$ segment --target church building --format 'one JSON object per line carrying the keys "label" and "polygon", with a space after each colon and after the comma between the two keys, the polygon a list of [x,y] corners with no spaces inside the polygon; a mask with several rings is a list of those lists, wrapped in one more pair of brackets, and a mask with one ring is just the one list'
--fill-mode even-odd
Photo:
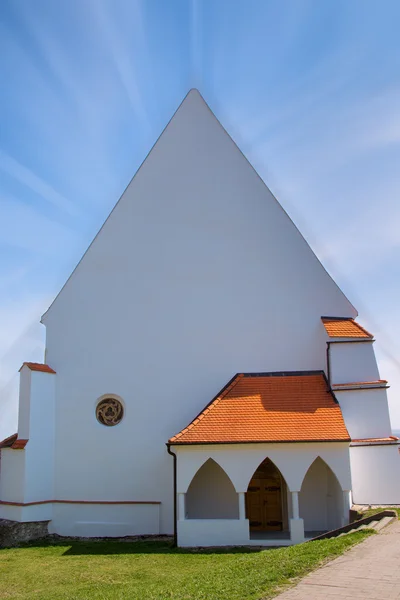
{"label": "church building", "polygon": [[175,534],[178,546],[291,545],[348,523],[351,504],[400,504],[400,441],[392,435],[385,380],[381,379],[375,358],[373,336],[357,320],[357,311],[329,275],[284,210],[196,90],[190,90],[57,297],[41,319],[47,331],[44,364],[26,362],[21,366],[18,432],[0,443],[0,518],[21,522],[48,522],[48,532],[66,536],[117,536]]}

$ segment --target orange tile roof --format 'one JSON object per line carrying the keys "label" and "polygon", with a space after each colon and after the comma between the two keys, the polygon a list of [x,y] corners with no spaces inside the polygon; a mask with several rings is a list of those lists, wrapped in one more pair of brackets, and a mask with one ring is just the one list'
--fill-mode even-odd
{"label": "orange tile roof", "polygon": [[352,439],[352,442],[361,443],[369,443],[390,442],[396,442],[400,439],[399,438],[395,436],[388,436],[390,437],[378,438],[372,438],[356,439]]}
{"label": "orange tile roof", "polygon": [[16,433],[6,438],[0,442],[0,449],[3,448],[21,449],[25,448],[25,447],[29,440],[25,439],[18,439],[18,434]]}
{"label": "orange tile roof", "polygon": [[322,317],[322,321],[329,337],[333,338],[337,337],[344,338],[359,338],[372,339],[373,335],[366,330],[351,318]]}
{"label": "orange tile roof", "polygon": [[18,439],[12,444],[11,448],[14,449],[24,449],[29,440],[27,439]]}
{"label": "orange tile roof", "polygon": [[31,362],[24,362],[20,369],[20,370],[25,366],[27,366],[30,370],[43,372],[55,374],[56,372],[50,367],[46,364],[37,363]]}
{"label": "orange tile roof", "polygon": [[0,442],[0,448],[2,448],[11,447],[13,443],[17,440],[18,434],[16,433],[4,439]]}
{"label": "orange tile roof", "polygon": [[245,374],[237,374],[219,394],[185,429],[170,439],[168,443],[181,444],[275,442],[350,441],[340,408],[334,397],[330,392],[323,371],[308,372]]}

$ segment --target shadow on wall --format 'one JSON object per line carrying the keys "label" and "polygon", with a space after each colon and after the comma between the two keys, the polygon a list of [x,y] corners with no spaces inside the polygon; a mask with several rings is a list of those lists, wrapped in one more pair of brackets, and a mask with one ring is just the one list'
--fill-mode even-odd
{"label": "shadow on wall", "polygon": [[211,457],[199,469],[192,480],[188,489],[186,497],[186,518],[191,519],[239,519],[238,497],[235,489],[230,479],[226,473]]}
{"label": "shadow on wall", "polygon": [[299,498],[300,515],[304,520],[304,525],[305,531],[329,531],[342,526],[341,517],[343,513],[343,493],[340,485],[335,475],[328,465],[319,456],[309,468],[303,481]]}

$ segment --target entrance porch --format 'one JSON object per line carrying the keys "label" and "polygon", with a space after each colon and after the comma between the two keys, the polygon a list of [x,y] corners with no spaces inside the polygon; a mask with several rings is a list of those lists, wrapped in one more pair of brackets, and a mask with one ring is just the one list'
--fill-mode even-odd
{"label": "entrance porch", "polygon": [[178,545],[183,547],[244,545],[251,546],[287,546],[303,542],[321,533],[348,523],[350,503],[350,481],[348,445],[339,443],[330,444],[318,443],[314,444],[261,444],[202,447],[174,447],[177,457],[177,535]]}

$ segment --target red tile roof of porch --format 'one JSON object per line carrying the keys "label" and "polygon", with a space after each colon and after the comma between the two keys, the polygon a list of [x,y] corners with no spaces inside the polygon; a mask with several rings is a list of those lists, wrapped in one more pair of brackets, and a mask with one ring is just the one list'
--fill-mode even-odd
{"label": "red tile roof of porch", "polygon": [[323,371],[311,372],[238,374],[186,428],[168,441],[174,444],[244,443],[259,442],[272,442],[351,441],[340,408],[329,388]]}

